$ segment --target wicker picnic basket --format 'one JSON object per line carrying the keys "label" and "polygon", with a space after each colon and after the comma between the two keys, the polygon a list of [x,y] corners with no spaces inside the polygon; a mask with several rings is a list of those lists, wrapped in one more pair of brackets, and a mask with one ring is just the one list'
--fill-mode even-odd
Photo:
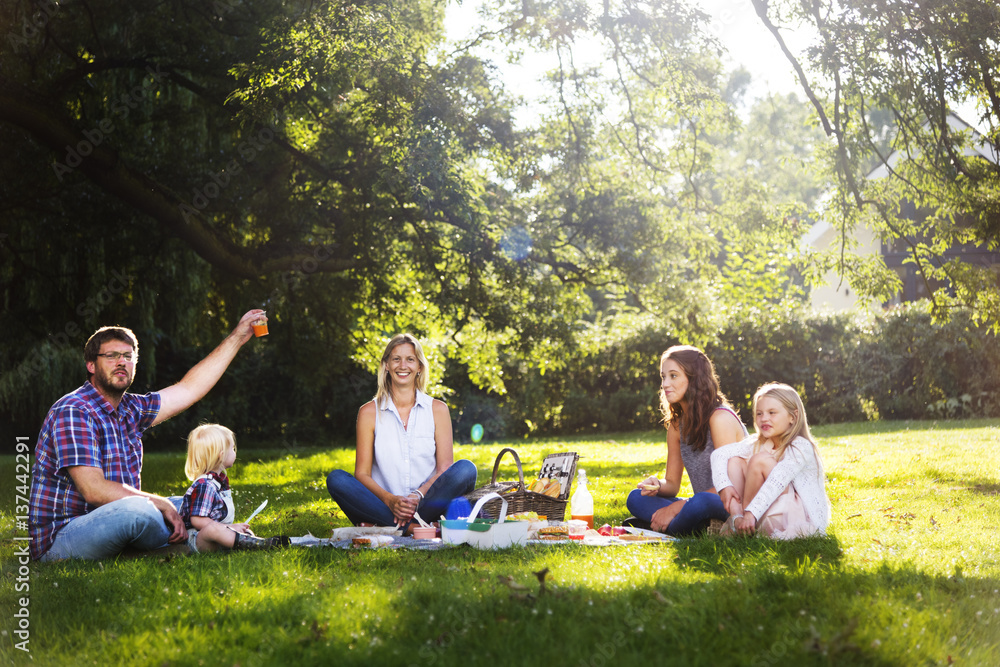
{"label": "wicker picnic basket", "polygon": [[[523,468],[517,452],[510,448],[503,448],[496,458],[491,482],[473,491],[465,497],[473,504],[480,498],[488,493],[495,492],[501,495],[508,503],[507,514],[533,511],[545,516],[550,520],[563,521],[579,455],[574,452],[551,454],[543,461],[542,472],[548,477],[559,477],[562,484],[560,497],[553,497],[527,490],[525,484]],[[506,453],[510,453],[513,457],[518,469],[518,481],[497,482],[501,460]],[[498,518],[502,504],[500,498],[486,502],[482,512],[492,518]]]}

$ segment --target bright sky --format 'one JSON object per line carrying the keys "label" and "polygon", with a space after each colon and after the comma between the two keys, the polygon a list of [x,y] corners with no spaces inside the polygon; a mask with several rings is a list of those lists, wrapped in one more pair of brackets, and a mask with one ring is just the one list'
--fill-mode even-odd
{"label": "bright sky", "polygon": [[[760,87],[761,92],[784,93],[795,92],[804,97],[792,67],[773,37],[757,16],[751,0],[700,0],[699,8],[714,18],[710,30],[730,52],[726,63],[732,70],[741,65],[750,72],[756,85]],[[788,32],[782,31],[782,35],[794,54],[800,52],[809,43],[809,35],[806,31]]]}
{"label": "bright sky", "polygon": [[[699,0],[698,7],[714,18],[709,30],[729,49],[730,55],[726,63],[732,70],[741,64],[752,74],[756,94],[797,92],[801,92],[791,67],[773,38],[757,17],[750,0]],[[462,4],[450,3],[447,12],[446,23],[449,34],[453,39],[469,34],[479,21],[476,11],[478,0],[463,0]],[[540,90],[536,83],[541,71],[526,67],[514,67],[497,61],[502,68],[507,86],[527,96],[534,90]],[[803,35],[785,35],[793,49],[804,46],[806,42]],[[543,68],[553,65],[554,61],[543,57],[534,59],[532,63]],[[602,0],[592,0],[598,10]]]}
{"label": "bright sky", "polygon": [[[801,98],[805,98],[791,65],[772,36],[756,15],[751,0],[697,0],[697,7],[714,18],[709,29],[730,52],[725,62],[731,70],[741,65],[749,71],[753,79],[751,94],[760,98],[768,93],[783,94],[794,92]],[[531,62],[540,68],[514,67],[498,61],[508,88],[529,98],[542,90],[537,80],[542,70],[553,66],[554,60],[543,58],[536,58]],[[479,0],[463,0],[460,6],[454,1],[450,3],[447,11],[446,24],[451,38],[468,35],[479,20],[476,11]],[[782,32],[785,40],[792,52],[798,54],[809,45],[810,37],[808,31]],[[959,116],[973,125],[977,115],[973,105],[960,105],[955,109]],[[591,0],[599,9],[602,0]]]}

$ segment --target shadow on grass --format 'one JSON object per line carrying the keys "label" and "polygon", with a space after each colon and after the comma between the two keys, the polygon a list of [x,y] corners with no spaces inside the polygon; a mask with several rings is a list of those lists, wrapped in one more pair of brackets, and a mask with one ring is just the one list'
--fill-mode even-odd
{"label": "shadow on grass", "polygon": [[[132,650],[142,664],[204,664],[559,665],[603,667],[661,662],[689,665],[860,665],[937,664],[951,655],[966,658],[966,664],[987,664],[1000,648],[994,599],[999,579],[926,574],[910,563],[863,570],[843,566],[838,539],[829,536],[783,543],[764,540],[706,538],[656,546],[592,549],[574,546],[483,552],[462,548],[430,552],[379,550],[299,549],[261,554],[215,554],[160,561],[38,564],[32,590],[32,646],[39,664],[65,664],[72,655],[80,662],[108,662]],[[548,569],[545,592],[534,573]]]}
{"label": "shadow on grass", "polygon": [[978,495],[991,496],[1000,495],[1000,483],[996,479],[979,477],[975,478],[959,476],[936,469],[927,469],[922,476],[928,480],[942,486],[946,486],[951,490],[964,490]]}
{"label": "shadow on grass", "polygon": [[[613,585],[614,571],[608,573],[608,580],[589,585],[549,588],[544,594],[530,576],[517,579],[523,588],[503,583],[519,554],[445,554],[426,557],[452,564],[455,573],[442,582],[409,582],[404,571],[394,608],[401,631],[392,638],[395,645],[413,645],[410,665],[510,664],[625,665],[661,660],[667,650],[673,664],[700,665],[858,664],[879,666],[900,664],[898,655],[914,650],[910,665],[941,658],[941,651],[981,650],[980,660],[1000,645],[997,635],[982,623],[976,612],[991,605],[968,593],[986,594],[999,584],[995,579],[967,582],[962,576],[933,577],[910,567],[885,566],[874,572],[843,571],[839,565],[839,543],[830,538],[780,545],[760,545],[743,563],[750,566],[737,575],[715,565],[720,578],[664,577],[657,581],[623,588]],[[885,627],[885,619],[908,619],[926,612],[928,602],[947,627],[933,627],[925,638],[918,622],[905,632]],[[442,591],[464,593],[473,582],[486,582],[490,591],[481,598],[455,597],[434,624],[426,622],[428,609],[440,609]],[[555,554],[534,552],[519,570],[538,571],[552,564]],[[686,552],[704,552],[690,560],[702,562],[713,545],[703,539],[683,546]],[[554,564],[550,579],[556,579],[573,561]],[[392,662],[388,646],[376,661]],[[947,636],[963,637],[962,644],[947,644]],[[895,645],[888,652],[879,651],[882,644]],[[959,618],[943,616],[957,611]]]}
{"label": "shadow on grass", "polygon": [[[689,665],[864,665],[929,664],[973,652],[969,665],[988,658],[998,647],[997,635],[977,615],[1000,582],[927,575],[910,566],[884,566],[872,572],[840,569],[828,560],[837,540],[818,540],[778,546],[730,542],[731,550],[720,549],[718,541],[702,539],[674,549],[690,567],[720,575],[709,579],[664,569],[659,575],[624,586],[614,583],[622,575],[611,569],[601,581],[565,584],[569,574],[599,553],[609,554],[607,563],[635,560],[636,550],[601,551],[542,549],[487,553],[466,549],[431,552],[314,550],[269,560],[234,557],[235,570],[213,583],[219,592],[214,609],[192,608],[182,615],[184,627],[208,627],[207,636],[226,636],[226,659],[242,664],[515,665],[581,665],[601,667],[662,662]],[[157,638],[165,664],[196,664],[206,649],[188,643],[181,651]],[[183,581],[200,568],[198,562],[167,563],[168,578]],[[76,642],[91,643],[98,634],[81,615]],[[545,592],[532,573],[549,568]],[[168,620],[168,631],[180,636],[182,622]],[[655,559],[663,549],[647,549],[641,558]],[[748,566],[737,570],[724,566],[727,560]],[[130,624],[136,633],[145,632],[142,621]],[[129,624],[122,624],[118,636],[130,633]],[[162,582],[142,592],[153,595]],[[230,559],[214,557],[220,566]],[[293,569],[294,579],[281,574]]]}
{"label": "shadow on grass", "polygon": [[995,496],[1000,495],[1000,483],[993,478],[959,476],[933,468],[923,470],[917,475],[910,474],[904,475],[897,475],[894,479],[870,478],[860,475],[853,476],[841,473],[842,479],[849,479],[851,487],[856,490],[865,489],[876,489],[894,485],[900,485],[914,479],[919,479],[955,491],[966,491],[973,494],[985,496]]}
{"label": "shadow on grass", "polygon": [[682,570],[687,568],[715,575],[728,575],[753,567],[770,567],[777,565],[788,568],[800,568],[821,562],[832,567],[840,567],[843,551],[838,540],[831,536],[806,538],[787,541],[740,536],[731,538],[712,537],[678,540],[671,545],[675,553],[674,561]]}
{"label": "shadow on grass", "polygon": [[968,488],[974,492],[983,495],[990,495],[988,496],[1000,495],[1000,483],[992,482],[988,483],[976,483],[969,487],[962,487],[964,488]]}

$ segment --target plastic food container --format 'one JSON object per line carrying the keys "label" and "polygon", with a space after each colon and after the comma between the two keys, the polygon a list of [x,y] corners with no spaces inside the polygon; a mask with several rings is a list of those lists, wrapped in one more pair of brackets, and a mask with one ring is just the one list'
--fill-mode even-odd
{"label": "plastic food container", "polygon": [[[466,543],[476,548],[484,550],[506,548],[516,544],[523,545],[527,542],[528,522],[520,521],[506,521],[507,503],[499,494],[491,493],[480,498],[472,509],[470,516],[463,519],[441,520],[442,538],[445,543],[456,544]],[[495,521],[470,518],[477,516],[484,503],[494,498],[500,498],[502,502],[499,518]]]}
{"label": "plastic food container", "polygon": [[413,539],[435,539],[437,531],[433,526],[428,527],[420,526],[414,526],[412,533]]}

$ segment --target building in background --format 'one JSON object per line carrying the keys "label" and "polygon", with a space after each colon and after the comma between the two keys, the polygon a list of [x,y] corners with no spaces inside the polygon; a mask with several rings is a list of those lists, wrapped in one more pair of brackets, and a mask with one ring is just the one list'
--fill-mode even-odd
{"label": "building in background", "polygon": [[[902,291],[891,300],[880,305],[886,307],[930,297],[930,291],[941,286],[932,283],[929,289],[913,264],[903,263],[907,256],[905,241],[897,240],[892,244],[882,242],[872,230],[866,227],[858,227],[852,231],[854,247],[850,252],[855,255],[868,256],[879,253],[887,267],[896,272],[903,285]],[[873,305],[859,303],[859,298],[847,281],[834,270],[825,276],[823,284],[815,286],[810,293],[811,304],[816,311],[835,312],[854,309],[860,305]],[[953,246],[943,255],[946,261],[957,257],[966,262],[997,267],[1000,277],[1000,252],[990,250],[982,245],[962,244]],[[972,131],[975,142],[966,150],[965,155],[978,155],[996,164],[1000,163],[998,149],[968,124],[952,113],[947,121],[954,131]],[[840,231],[824,219],[814,224],[804,237],[803,243],[821,252],[840,246]],[[901,158],[900,151],[893,151],[885,162],[866,175],[869,180],[885,177]],[[903,209],[908,219],[915,219],[922,214],[911,202],[903,202]]]}

